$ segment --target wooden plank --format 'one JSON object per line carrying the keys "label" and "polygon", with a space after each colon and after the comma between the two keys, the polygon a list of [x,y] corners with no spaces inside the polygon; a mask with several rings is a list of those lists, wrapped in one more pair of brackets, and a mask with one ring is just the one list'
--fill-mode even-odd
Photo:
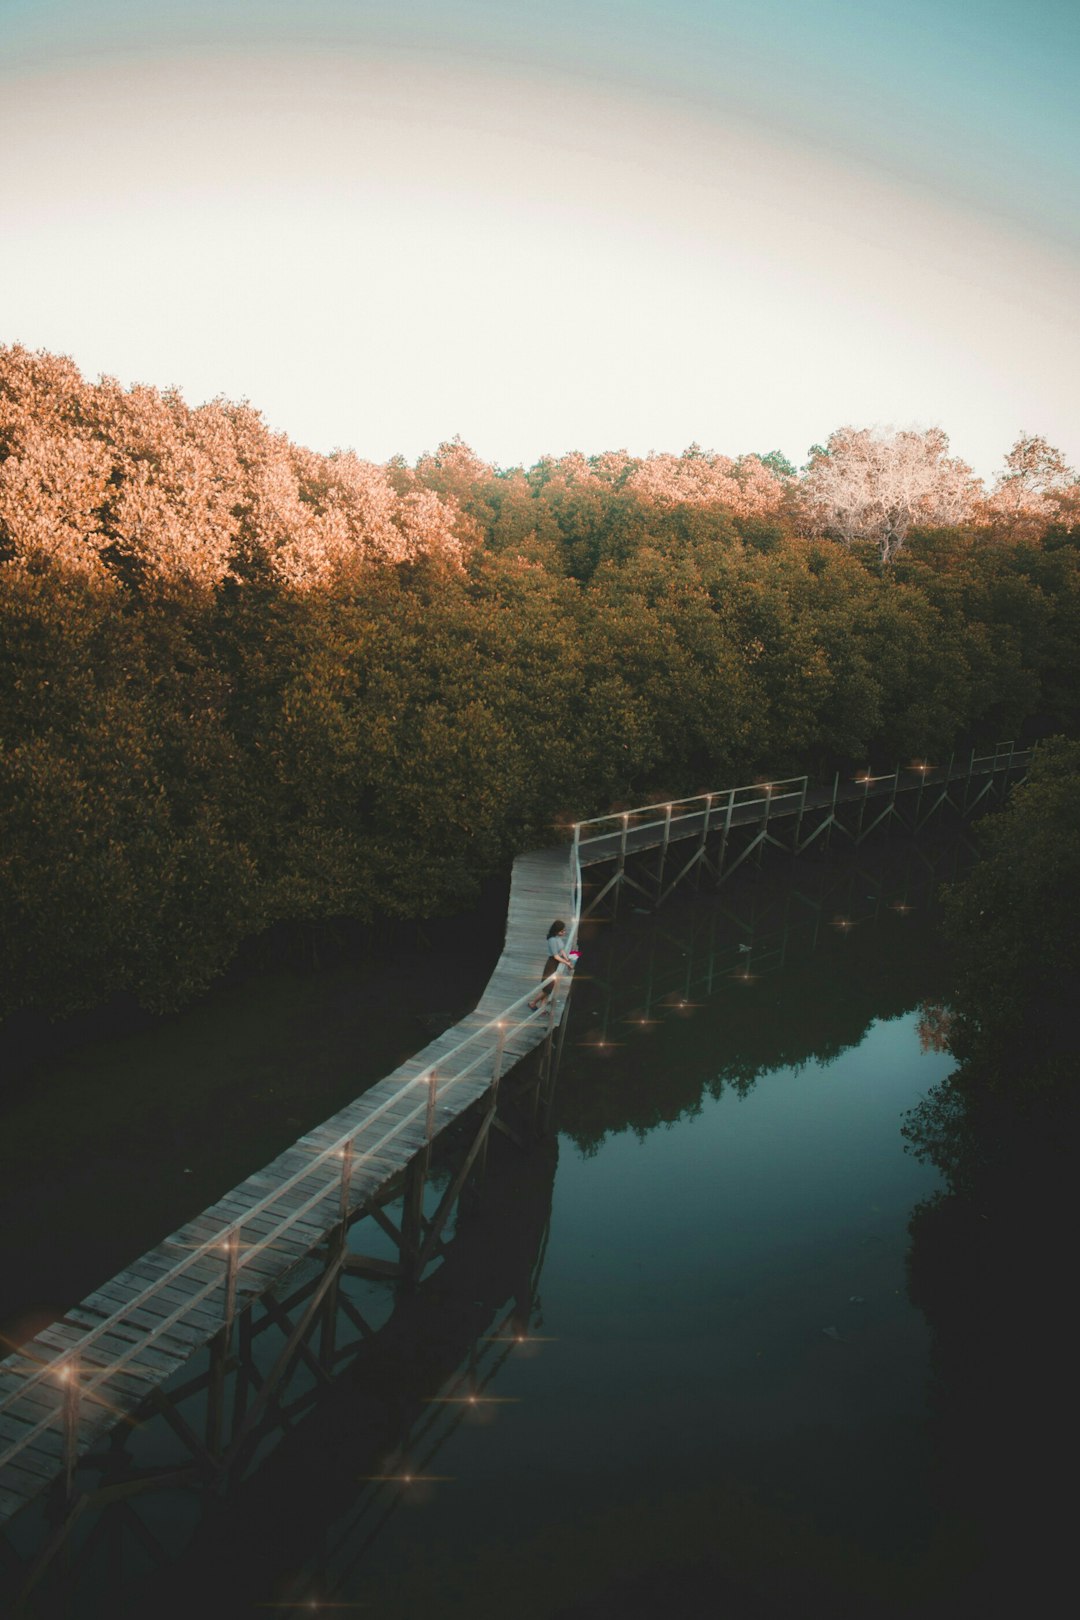
{"label": "wooden plank", "polygon": [[7,1414],[0,1418],[0,1451],[5,1451],[9,1445],[18,1445],[24,1450],[32,1446],[38,1454],[52,1459],[54,1471],[59,1464],[62,1454],[62,1439],[59,1426],[54,1429],[43,1431],[30,1439],[35,1422],[20,1421],[15,1415]]}
{"label": "wooden plank", "polygon": [[[109,1368],[118,1358],[129,1356],[133,1341],[112,1333],[96,1334],[89,1339],[86,1325],[55,1324],[40,1335],[43,1340],[65,1350],[72,1349],[78,1353],[80,1366],[90,1365],[102,1369]],[[125,1368],[133,1375],[148,1378],[169,1377],[184,1360],[178,1355],[171,1356],[146,1347],[146,1361],[134,1360]]]}
{"label": "wooden plank", "polygon": [[160,1337],[197,1349],[202,1348],[212,1334],[220,1329],[220,1321],[204,1330],[189,1326],[180,1321],[167,1323],[165,1314],[151,1310],[148,1305],[123,1307],[122,1301],[117,1301],[103,1289],[87,1297],[83,1304],[89,1307],[96,1307],[106,1316],[118,1315],[131,1324],[144,1328],[152,1341]]}
{"label": "wooden plank", "polygon": [[15,1505],[11,1512],[17,1511],[35,1499],[50,1487],[50,1482],[31,1472],[20,1467],[17,1459],[0,1465],[0,1499],[6,1500],[13,1498]]}

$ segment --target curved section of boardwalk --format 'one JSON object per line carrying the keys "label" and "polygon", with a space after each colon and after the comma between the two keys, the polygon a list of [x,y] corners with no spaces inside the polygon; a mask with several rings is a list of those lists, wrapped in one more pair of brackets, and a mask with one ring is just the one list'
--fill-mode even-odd
{"label": "curved section of boardwalk", "polygon": [[[924,765],[814,791],[803,777],[651,806],[578,824],[572,846],[522,855],[514,863],[504,949],[479,1005],[465,1019],[80,1303],[0,1366],[0,1520],[9,1518],[59,1481],[69,1500],[76,1461],[121,1419],[143,1410],[177,1370],[211,1344],[222,1368],[236,1317],[274,1289],[319,1247],[329,1254],[324,1276],[282,1354],[287,1362],[345,1263],[343,1234],[349,1219],[367,1211],[389,1224],[378,1207],[406,1183],[400,1247],[415,1275],[432,1251],[442,1217],[437,1213],[423,1242],[416,1243],[428,1149],[438,1134],[486,1096],[488,1109],[473,1148],[480,1149],[493,1118],[499,1076],[547,1037],[563,1011],[560,992],[537,1014],[527,1008],[543,967],[545,936],[554,917],[580,920],[580,866],[614,861],[616,871],[593,895],[591,905],[630,882],[654,906],[693,869],[706,869],[717,883],[767,842],[798,854],[837,828],[858,843],[877,826],[900,816],[905,801],[914,833],[947,801],[964,815],[1029,763],[1030,754],[1003,743],[991,754],[941,768]],[[191,1450],[210,1471],[228,1465],[250,1422],[229,1454],[194,1441]],[[627,857],[657,848],[657,871],[629,875]],[[732,830],[745,829],[737,856],[727,857]],[[672,844],[682,844],[672,875],[664,870]],[[856,824],[845,827],[839,815],[844,806]],[[711,835],[718,843],[714,860],[706,855]],[[271,1393],[267,1381],[254,1407]]]}
{"label": "curved section of boardwalk", "polygon": [[543,968],[545,935],[554,917],[564,917],[576,927],[580,896],[576,851],[568,846],[519,856],[513,867],[504,949],[479,1004],[467,1017],[88,1297],[0,1365],[0,1520],[9,1518],[74,1469],[76,1460],[123,1417],[136,1413],[185,1362],[230,1329],[240,1310],[278,1284],[352,1214],[375,1202],[437,1134],[489,1092],[501,1073],[541,1043],[562,1014],[561,993],[537,1014],[527,1009]]}

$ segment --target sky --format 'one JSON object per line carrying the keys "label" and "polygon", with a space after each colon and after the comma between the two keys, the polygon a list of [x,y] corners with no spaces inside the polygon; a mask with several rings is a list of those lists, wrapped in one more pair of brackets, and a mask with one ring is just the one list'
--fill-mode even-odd
{"label": "sky", "polygon": [[797,464],[837,426],[945,427],[954,452],[990,478],[1021,431],[1042,433],[1080,465],[1080,6],[1069,0],[544,0],[14,0],[0,0],[0,341],[69,354],[85,373],[178,388],[191,405],[216,396],[251,400],[272,427],[322,452],[344,446],[371,460],[419,456],[457,433],[485,459],[507,467],[574,449],[781,451]]}

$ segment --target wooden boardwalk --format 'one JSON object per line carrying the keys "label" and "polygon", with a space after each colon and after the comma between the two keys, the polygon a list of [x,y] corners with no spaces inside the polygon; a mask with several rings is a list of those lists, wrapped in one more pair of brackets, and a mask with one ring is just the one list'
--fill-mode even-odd
{"label": "wooden boardwalk", "polygon": [[[120,1422],[147,1411],[171,1377],[209,1346],[223,1367],[235,1322],[337,1234],[338,1246],[282,1356],[285,1363],[300,1348],[318,1307],[329,1302],[345,1257],[343,1235],[350,1219],[367,1210],[391,1227],[377,1207],[406,1180],[401,1233],[402,1254],[421,1265],[432,1254],[450,1194],[420,1243],[423,1184],[431,1141],[485,1097],[488,1111],[470,1153],[482,1152],[501,1074],[551,1035],[566,1002],[561,990],[536,1014],[527,1009],[543,966],[543,943],[552,918],[565,916],[574,933],[581,915],[581,867],[607,861],[617,868],[590,903],[630,882],[657,905],[688,872],[703,866],[722,879],[730,831],[748,827],[726,872],[769,841],[796,853],[838,826],[857,842],[907,801],[916,832],[943,801],[965,811],[1027,764],[1030,755],[1001,744],[995,753],[938,769],[924,766],[815,791],[804,777],[646,807],[578,824],[571,844],[521,856],[514,863],[504,949],[478,1006],[465,1019],[109,1281],[0,1363],[0,1523],[56,1489],[75,1513],[73,1481],[78,1461]],[[248,1423],[229,1454],[185,1435],[201,1466],[226,1467],[251,1429]],[[628,856],[657,849],[657,872],[627,872]],[[671,844],[684,846],[672,856],[673,877],[665,867]],[[769,829],[786,822],[786,843]],[[710,835],[719,846],[716,858],[706,855]],[[855,829],[839,820],[844,805]],[[963,788],[962,807],[949,797]],[[271,1394],[266,1383],[255,1407]]]}
{"label": "wooden boardwalk", "polygon": [[0,1523],[60,1482],[69,1495],[76,1462],[121,1420],[138,1413],[179,1368],[230,1328],[244,1307],[277,1286],[350,1215],[377,1200],[439,1133],[489,1092],[500,1074],[546,1039],[560,1017],[565,998],[559,990],[537,1014],[527,1010],[543,969],[545,934],[556,915],[577,924],[579,889],[572,845],[519,856],[513,870],[504,949],[479,1004],[468,1016],[208,1209],[107,1282],[0,1364]]}
{"label": "wooden boardwalk", "polygon": [[[582,822],[573,829],[579,868],[614,861],[616,870],[589,899],[586,916],[614,889],[616,902],[624,882],[638,890],[653,905],[661,905],[672,889],[696,868],[705,868],[718,884],[755,851],[769,844],[798,855],[820,840],[827,844],[835,830],[857,845],[876,828],[895,819],[917,834],[945,804],[965,816],[1029,767],[1033,751],[999,743],[993,753],[970,755],[942,766],[913,765],[877,775],[866,772],[843,782],[837,773],[831,787],[811,787],[807,776],[754,784],[609,814]],[[626,866],[629,858],[657,849],[656,870],[631,875]],[[748,829],[735,854],[733,834]],[[718,847],[713,859],[706,852],[710,837]],[[671,850],[674,873],[667,866]]]}

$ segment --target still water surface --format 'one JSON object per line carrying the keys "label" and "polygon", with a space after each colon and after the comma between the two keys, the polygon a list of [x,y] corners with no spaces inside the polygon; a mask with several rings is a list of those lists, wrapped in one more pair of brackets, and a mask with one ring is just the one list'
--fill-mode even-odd
{"label": "still water surface", "polygon": [[[414,1439],[395,1446],[378,1468],[427,1475],[426,1483],[392,1484],[355,1477],[320,1520],[318,1549],[296,1547],[260,1580],[250,1561],[269,1557],[269,1542],[252,1538],[232,1601],[345,1604],[385,1616],[741,1614],[798,1615],[819,1600],[835,1614],[914,1613],[937,1580],[939,1530],[926,1418],[928,1331],[905,1295],[907,1224],[913,1205],[936,1190],[936,1175],[903,1152],[902,1115],[951,1066],[948,1056],[921,1048],[916,1009],[936,992],[940,968],[930,910],[933,875],[923,857],[890,851],[868,867],[825,863],[782,877],[761,874],[724,898],[683,896],[657,919],[626,910],[617,926],[588,930],[564,1044],[556,1098],[557,1154],[505,1167],[486,1218],[539,1234],[514,1287],[528,1342],[505,1352],[478,1405],[439,1406],[453,1382],[432,1380],[418,1403]],[[472,1347],[481,1358],[507,1318],[497,1312]]]}
{"label": "still water surface", "polygon": [[[543,1341],[509,1358],[494,1386],[501,1402],[455,1434],[436,1459],[442,1481],[414,1501],[403,1488],[401,1509],[336,1594],[385,1615],[466,1614],[653,1613],[710,1602],[767,1614],[814,1591],[857,1612],[882,1612],[917,1587],[933,1543],[932,1462],[924,1421],[929,1346],[924,1322],[905,1297],[907,1222],[914,1204],[936,1190],[936,1175],[903,1152],[902,1114],[952,1066],[947,1055],[922,1051],[911,996],[930,963],[925,913],[891,911],[877,892],[822,938],[789,937],[783,967],[776,947],[739,952],[730,916],[719,919],[728,947],[703,948],[702,923],[718,921],[707,901],[658,923],[633,919],[612,949],[596,938],[585,950],[599,977],[577,983],[559,1082],[559,1155],[533,1330]],[[797,1050],[799,1061],[770,1065],[773,1050]]]}
{"label": "still water surface", "polygon": [[[562,1049],[551,1142],[527,1156],[500,1144],[482,1212],[460,1225],[451,1253],[409,1306],[396,1349],[339,1380],[325,1408],[280,1444],[236,1512],[199,1519],[177,1496],[148,1509],[156,1533],[188,1536],[171,1568],[95,1589],[104,1613],[251,1615],[333,1605],[386,1617],[714,1614],[757,1616],[910,1614],[937,1585],[941,1535],[926,1417],[930,1338],[904,1287],[909,1214],[937,1185],[935,1174],[903,1152],[902,1116],[952,1065],[948,1056],[921,1048],[917,1007],[938,993],[941,971],[931,909],[934,879],[953,874],[956,852],[891,848],[856,866],[849,858],[752,875],[719,896],[677,896],[658,918],[626,908],[617,925],[587,928]],[[389,1314],[387,1289],[352,1279],[353,1300],[377,1324]],[[372,1475],[425,1475],[409,1484]]]}

